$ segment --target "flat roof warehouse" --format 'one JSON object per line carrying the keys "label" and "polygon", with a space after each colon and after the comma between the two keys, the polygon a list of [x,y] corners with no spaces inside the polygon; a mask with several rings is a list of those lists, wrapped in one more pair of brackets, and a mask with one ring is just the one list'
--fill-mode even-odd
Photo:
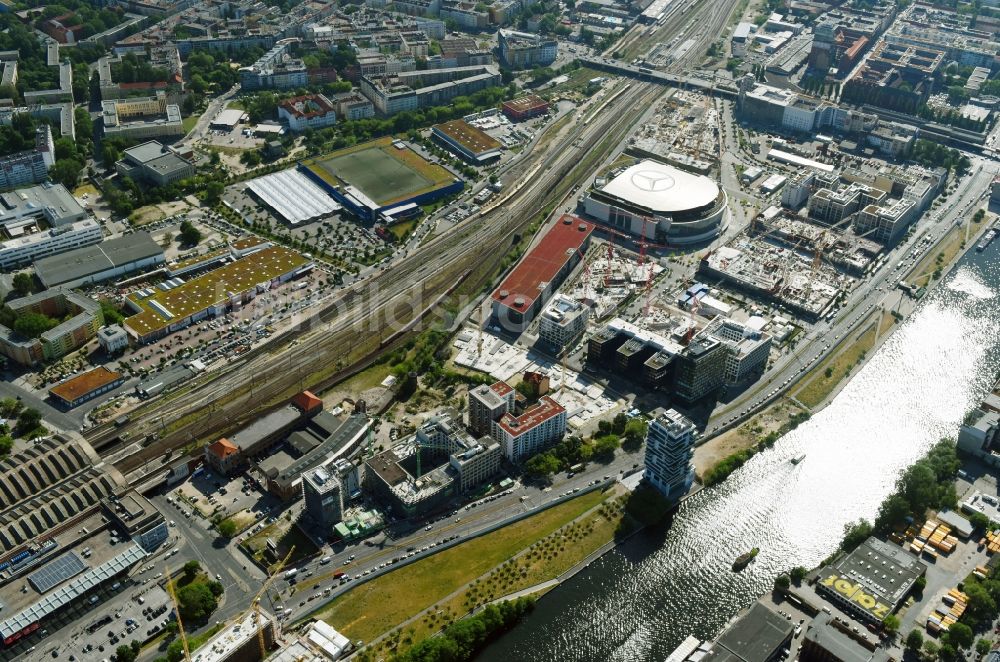
{"label": "flat roof warehouse", "polygon": [[331,214],[341,209],[341,205],[334,201],[332,197],[300,171],[293,168],[253,179],[246,183],[246,188],[265,204],[293,225]]}
{"label": "flat roof warehouse", "polygon": [[530,309],[536,300],[587,241],[594,229],[594,225],[570,215],[564,215],[544,236],[538,244],[530,251],[493,294],[494,301],[522,313]]}
{"label": "flat roof warehouse", "polygon": [[433,126],[433,130],[446,140],[453,143],[474,160],[484,160],[496,157],[500,155],[502,145],[499,141],[480,129],[471,125],[463,120],[459,119]]}
{"label": "flat roof warehouse", "polygon": [[[141,340],[165,331],[169,326],[182,324],[192,317],[207,313],[215,307],[219,313],[231,303],[243,302],[260,286],[268,285],[273,281],[290,275],[311,263],[303,255],[280,246],[274,246],[256,252],[250,257],[238,260],[186,282],[177,277],[159,286],[131,294],[125,299],[137,313],[125,320],[124,325],[131,334]],[[167,283],[177,283],[173,288]]]}

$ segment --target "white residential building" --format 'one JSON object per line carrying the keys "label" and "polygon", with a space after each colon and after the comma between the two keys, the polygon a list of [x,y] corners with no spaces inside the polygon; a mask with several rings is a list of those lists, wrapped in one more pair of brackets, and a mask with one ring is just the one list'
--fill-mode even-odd
{"label": "white residential building", "polygon": [[[40,230],[14,237],[0,243],[0,269],[6,270],[28,265],[40,258],[65,252],[72,249],[99,243],[103,237],[101,225],[96,221],[90,218],[63,226]],[[9,224],[5,229],[9,232],[17,225],[17,230],[21,230],[27,223],[36,228],[35,220],[27,220],[17,224]]]}
{"label": "white residential building", "polygon": [[518,463],[547,448],[562,439],[566,431],[567,419],[566,410],[549,396],[543,396],[536,405],[517,417],[509,413],[502,416],[499,421],[493,423],[493,436],[499,443],[504,454],[511,462]]}
{"label": "white residential building", "polygon": [[102,328],[98,331],[97,336],[100,346],[110,355],[127,348],[129,344],[128,336],[124,329],[119,325],[115,324],[111,324]]}
{"label": "white residential building", "polygon": [[729,386],[741,384],[748,379],[759,377],[766,368],[772,341],[771,336],[748,324],[743,324],[734,320],[717,317],[706,327],[705,331],[722,341],[728,349],[725,365],[724,382]]}
{"label": "white residential building", "polygon": [[561,294],[557,294],[542,313],[539,326],[539,337],[545,341],[556,347],[564,347],[569,344],[583,333],[589,316],[589,308],[582,304]]}
{"label": "white residential building", "polygon": [[491,385],[481,385],[469,391],[469,426],[479,436],[491,434],[493,423],[509,412],[514,411],[516,392],[505,382],[499,381]]}
{"label": "white residential building", "polygon": [[694,450],[695,434],[695,427],[692,422],[675,410],[671,409],[652,420],[647,431],[645,458],[645,480],[668,499],[677,500],[686,494],[694,480],[694,472],[691,462]]}

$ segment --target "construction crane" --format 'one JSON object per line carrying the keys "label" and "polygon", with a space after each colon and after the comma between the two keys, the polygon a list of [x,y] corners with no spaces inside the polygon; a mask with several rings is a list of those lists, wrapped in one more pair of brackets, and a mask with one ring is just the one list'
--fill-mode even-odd
{"label": "construction crane", "polygon": [[165,567],[165,574],[167,579],[166,584],[167,591],[174,605],[178,628],[178,632],[182,645],[185,662],[191,662],[189,646],[185,633],[180,611],[180,607],[174,587],[171,573],[169,567]]}
{"label": "construction crane", "polygon": [[421,453],[422,449],[441,450],[448,452],[450,448],[448,441],[436,442],[430,440],[423,442],[417,434],[414,438],[414,443],[416,450],[416,473],[415,480],[419,480],[422,474],[421,469]]}
{"label": "construction crane", "polygon": [[589,299],[590,277],[589,263],[586,260],[585,254],[577,247],[576,251],[583,266],[582,267],[581,277],[583,285],[583,299]]}
{"label": "construction crane", "polygon": [[[262,661],[267,657],[267,649],[264,634],[264,629],[261,624],[262,620],[260,612],[260,599],[273,581],[279,574],[293,554],[295,550],[295,546],[293,545],[283,559],[277,563],[272,572],[265,580],[260,590],[253,599],[251,604],[255,617],[255,624],[257,627],[258,640]],[[238,622],[245,616],[246,612],[241,616]],[[275,632],[277,632],[277,622],[275,625]]]}

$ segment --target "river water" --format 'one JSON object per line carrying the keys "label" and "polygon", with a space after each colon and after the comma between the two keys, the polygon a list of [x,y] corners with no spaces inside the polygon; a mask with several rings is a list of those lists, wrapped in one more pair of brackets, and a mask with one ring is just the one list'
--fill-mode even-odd
{"label": "river water", "polygon": [[[813,567],[835,550],[846,524],[863,516],[871,520],[899,474],[941,437],[954,436],[964,416],[990,388],[1000,366],[1000,247],[995,244],[981,254],[971,251],[886,342],[828,406],[765,452],[756,456],[721,485],[704,490],[685,502],[668,530],[637,536],[546,596],[526,621],[498,640],[476,659],[489,662],[538,661],[660,662],[690,633],[703,640],[714,637],[732,616],[772,588],[774,576],[797,565]],[[732,559],[753,547],[762,549],[755,562],[740,574],[731,573]],[[796,467],[788,460],[805,452],[807,458]]]}

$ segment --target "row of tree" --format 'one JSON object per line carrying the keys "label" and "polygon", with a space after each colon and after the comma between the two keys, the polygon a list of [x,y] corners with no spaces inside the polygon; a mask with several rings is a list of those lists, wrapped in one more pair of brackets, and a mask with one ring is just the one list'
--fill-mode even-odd
{"label": "row of tree", "polygon": [[970,169],[971,163],[967,157],[956,149],[947,147],[938,143],[922,139],[917,139],[914,144],[908,156],[919,164],[932,167],[942,167],[950,171],[954,171],[957,176],[961,177]]}
{"label": "row of tree", "polygon": [[599,421],[597,434],[587,440],[575,435],[565,437],[549,450],[537,454],[528,459],[525,464],[525,470],[529,477],[536,479],[545,479],[560,471],[566,471],[577,464],[586,463],[592,460],[609,461],[620,446],[633,451],[640,447],[646,437],[647,423],[643,418],[630,418],[623,414],[619,414],[611,421]]}
{"label": "row of tree", "polygon": [[[393,658],[394,662],[460,662],[472,659],[486,644],[514,626],[520,619],[534,608],[534,597],[522,597],[515,600],[487,605],[479,613],[451,624],[438,636],[428,638],[415,645],[404,653]],[[370,659],[363,655],[359,659]]]}

